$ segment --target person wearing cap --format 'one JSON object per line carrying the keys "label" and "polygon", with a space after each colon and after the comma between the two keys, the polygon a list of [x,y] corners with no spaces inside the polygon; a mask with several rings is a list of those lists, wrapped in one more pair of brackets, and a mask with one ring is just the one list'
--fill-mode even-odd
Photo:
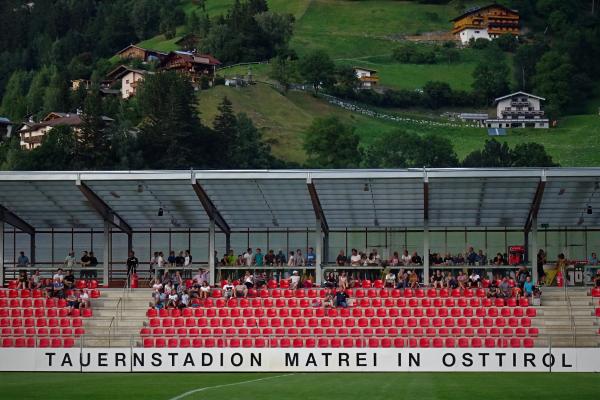
{"label": "person wearing cap", "polygon": [[300,277],[297,270],[295,270],[292,272],[292,276],[289,278],[290,282],[290,288],[295,290],[296,289],[298,288],[300,281]]}

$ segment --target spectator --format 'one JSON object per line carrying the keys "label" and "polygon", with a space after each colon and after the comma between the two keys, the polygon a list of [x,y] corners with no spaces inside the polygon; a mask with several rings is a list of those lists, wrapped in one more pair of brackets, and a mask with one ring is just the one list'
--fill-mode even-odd
{"label": "spectator", "polygon": [[525,297],[532,297],[534,292],[534,284],[532,281],[531,276],[527,276],[525,281],[523,285],[523,292]]}
{"label": "spectator", "polygon": [[227,261],[227,265],[232,266],[236,264],[236,260],[237,258],[234,253],[233,249],[229,249],[229,251],[227,257],[226,256]]}
{"label": "spectator", "polygon": [[452,265],[454,264],[454,260],[450,253],[447,253],[444,258],[443,260],[446,265]]}
{"label": "spectator", "polygon": [[395,274],[390,270],[389,270],[385,276],[385,286],[387,287],[391,287],[393,288],[395,286],[396,278]]}
{"label": "spectator", "polygon": [[69,315],[72,314],[72,311],[79,308],[79,301],[78,294],[79,296],[79,291],[71,291],[66,300],[67,300],[68,310]]}
{"label": "spectator", "polygon": [[138,258],[134,256],[136,255],[135,254],[133,250],[129,252],[129,256],[126,262],[127,266],[127,272],[128,278],[131,274],[135,274],[137,272],[137,268],[139,263]]}
{"label": "spectator", "polygon": [[411,263],[415,265],[422,265],[423,263],[422,258],[420,257],[416,251],[413,254],[412,258],[411,256]]}
{"label": "spectator", "polygon": [[257,274],[259,275],[256,275],[254,281],[256,288],[261,289],[261,288],[265,288],[267,285],[267,277],[264,271]]}
{"label": "spectator", "polygon": [[473,247],[471,246],[470,246],[467,251],[466,259],[469,266],[470,265],[475,265],[475,264],[478,260],[477,254],[474,251]]}
{"label": "spectator", "polygon": [[72,270],[68,270],[66,275],[63,280],[64,285],[66,290],[73,289],[75,286],[75,278]]}
{"label": "spectator", "polygon": [[30,264],[30,262],[27,256],[26,257],[23,251],[20,251],[20,255],[17,260],[17,269],[27,268]]}
{"label": "spectator", "polygon": [[461,269],[458,274],[457,280],[459,288],[463,289],[467,286],[466,285],[468,278],[463,272]]}
{"label": "spectator", "polygon": [[415,269],[410,272],[409,279],[409,287],[415,289],[419,287],[419,277]]}
{"label": "spectator", "polygon": [[39,269],[36,269],[29,279],[29,285],[30,289],[40,289],[42,286],[42,280]]}
{"label": "spectator", "polygon": [[296,266],[295,262],[296,262],[295,256],[293,251],[290,251],[287,264],[289,268],[290,267],[294,267]]}
{"label": "spectator", "polygon": [[90,277],[95,279],[96,277],[97,279],[97,271],[96,269],[98,265],[98,261],[93,251],[90,251],[89,255],[90,261],[89,266],[91,269],[89,272]]}
{"label": "spectator", "polygon": [[453,264],[456,265],[464,265],[465,263],[465,259],[461,253],[457,253],[459,254],[455,257],[453,257]]}
{"label": "spectator", "polygon": [[158,276],[164,276],[165,274],[165,264],[164,255],[162,251],[158,251],[158,256],[156,260],[156,265]]}
{"label": "spectator", "polygon": [[481,282],[480,276],[474,269],[469,278],[470,287],[476,287],[480,286],[480,280]]}
{"label": "spectator", "polygon": [[233,294],[235,295],[232,297],[247,297],[248,288],[246,285],[239,283],[239,284],[235,286]]}
{"label": "spectator", "polygon": [[346,272],[342,272],[339,276],[339,284],[338,286],[341,291],[346,290],[348,287],[348,281],[347,277]]}
{"label": "spectator", "polygon": [[487,256],[485,255],[481,249],[478,252],[478,259],[479,265],[483,265],[482,266],[487,264]]}
{"label": "spectator", "polygon": [[298,249],[297,248],[296,253],[294,256],[294,265],[297,266],[302,266],[306,265],[305,260],[300,249]]}
{"label": "spectator", "polygon": [[84,290],[80,292],[79,297],[79,308],[90,308],[90,299],[87,290]]}
{"label": "spectator", "polygon": [[45,292],[46,298],[54,297],[53,296],[53,290],[54,290],[53,286],[54,280],[52,279],[47,279],[45,285]]}
{"label": "spectator", "polygon": [[546,254],[543,249],[539,249],[536,260],[537,264],[538,278],[540,282],[544,282],[545,280],[544,266],[547,262],[547,259]]}
{"label": "spectator", "polygon": [[498,297],[499,294],[498,289],[494,281],[493,281],[488,290],[487,295],[488,298],[494,298]]}
{"label": "spectator", "polygon": [[501,253],[497,253],[496,257],[494,259],[494,263],[497,267],[498,266],[504,265],[504,259]]}
{"label": "spectator", "polygon": [[[207,281],[202,281],[200,288],[200,298],[202,299],[206,299],[209,297],[211,289]],[[232,288],[234,287],[232,286],[231,286]]]}
{"label": "spectator", "polygon": [[244,278],[243,277],[244,285],[249,289],[250,289],[254,287],[254,276],[252,275],[250,271],[246,271]]}
{"label": "spectator", "polygon": [[306,265],[309,266],[314,266],[316,262],[316,255],[314,251],[313,247],[309,247],[308,250],[306,257]]}
{"label": "spectator", "polygon": [[74,268],[76,262],[75,255],[74,251],[70,251],[66,257],[64,263],[64,265],[65,269],[70,270]]}
{"label": "spectator", "polygon": [[397,251],[395,251],[389,261],[389,265],[393,267],[394,267],[400,264],[400,259],[399,255]]}
{"label": "spectator", "polygon": [[[181,250],[177,256],[176,255],[175,261],[175,265],[177,269],[182,269],[182,268],[184,265],[185,261],[184,252],[182,251]],[[136,266],[137,268],[137,265]]]}
{"label": "spectator", "polygon": [[153,292],[152,295],[154,302],[153,306],[156,307],[161,303],[161,298],[163,287],[163,285],[158,278],[155,278],[152,287]]}
{"label": "spectator", "polygon": [[262,253],[260,248],[258,248],[256,249],[256,253],[254,256],[254,264],[257,266],[264,266],[264,256]]}
{"label": "spectator", "polygon": [[227,280],[226,279],[222,288],[224,297],[228,300],[230,298],[234,296],[234,286]]}
{"label": "spectator", "polygon": [[184,265],[183,263],[184,270],[189,271],[191,271],[193,259],[189,249],[185,251],[184,256]]}
{"label": "spectator", "polygon": [[600,287],[600,269],[598,269],[597,272],[596,276],[594,278],[594,282],[596,287]]}
{"label": "spectator", "polygon": [[90,258],[87,251],[83,251],[82,256],[80,260],[81,269],[80,274],[80,279],[84,279],[89,277],[88,273],[87,268],[90,264]]}
{"label": "spectator", "polygon": [[271,251],[270,249],[265,257],[265,262],[267,266],[274,266],[276,263],[276,257],[273,250],[271,248]]}
{"label": "spectator", "polygon": [[185,286],[181,275],[179,271],[175,271],[174,277],[173,278],[173,282],[174,288],[177,292],[180,287],[184,288]]}
{"label": "spectator", "polygon": [[53,275],[53,280],[58,279],[61,281],[64,279],[63,269],[62,268],[58,268],[57,272]]}
{"label": "spectator", "polygon": [[407,266],[411,264],[412,259],[413,258],[409,255],[408,250],[405,249],[403,252],[402,258],[402,262],[404,266]]}
{"label": "spectator", "polygon": [[176,264],[176,256],[174,251],[172,250],[171,250],[167,259],[167,262],[169,266],[169,268],[175,268]]}
{"label": "spectator", "polygon": [[332,289],[336,287],[336,278],[333,272],[329,272],[326,279],[325,286],[328,288]]}
{"label": "spectator", "polygon": [[300,277],[297,270],[292,271],[292,275],[289,279],[290,283],[290,288],[294,290],[298,288],[299,286],[300,281]]}
{"label": "spectator", "polygon": [[598,264],[598,260],[597,256],[595,252],[594,251],[588,259],[588,265],[595,266],[599,265]]}
{"label": "spectator", "polygon": [[374,253],[371,252],[368,257],[367,262],[367,266],[378,266],[379,264],[377,259]]}
{"label": "spectator", "polygon": [[52,292],[54,297],[63,298],[64,298],[64,285],[61,279],[55,278],[53,281],[53,292]]}
{"label": "spectator", "polygon": [[405,289],[408,285],[408,275],[405,271],[404,269],[400,269],[400,270],[397,276],[397,283],[396,288],[401,289],[399,288]]}
{"label": "spectator", "polygon": [[503,277],[502,281],[499,286],[499,292],[500,290],[499,296],[501,296],[505,298],[509,298],[511,295],[511,288],[509,283],[507,277]]}
{"label": "spectator", "polygon": [[184,290],[181,295],[180,298],[178,306],[181,309],[185,308],[189,306],[190,298],[190,296],[187,290]]}
{"label": "spectator", "polygon": [[250,248],[249,247],[243,255],[244,263],[247,266],[251,266],[253,262],[253,258],[252,249]]}
{"label": "spectator", "polygon": [[22,269],[19,273],[19,275],[17,289],[27,289],[29,285],[29,280],[27,275],[27,271],[23,270]]}
{"label": "spectator", "polygon": [[432,286],[435,288],[443,288],[444,282],[444,278],[440,270],[436,270],[435,274],[432,277]]}
{"label": "spectator", "polygon": [[331,290],[328,290],[326,293],[325,297],[323,300],[323,307],[326,308],[330,308],[334,307],[334,298],[333,294]]}
{"label": "spectator", "polygon": [[149,265],[149,269],[151,277],[156,277],[157,275],[157,266],[158,256],[158,252],[154,252],[154,253],[150,260]]}
{"label": "spectator", "polygon": [[562,273],[563,277],[565,276],[568,263],[563,253],[560,253],[558,256],[557,267],[559,272]]}
{"label": "spectator", "polygon": [[459,284],[457,278],[450,272],[448,272],[447,275],[446,280],[446,284],[447,288],[452,289],[458,288],[459,286]]}
{"label": "spectator", "polygon": [[347,257],[345,255],[344,250],[340,250],[340,251],[336,259],[336,264],[339,266],[345,266],[348,261]]}
{"label": "spectator", "polygon": [[166,307],[168,308],[170,307],[177,308],[178,296],[177,292],[173,290],[168,294],[168,301]]}
{"label": "spectator", "polygon": [[335,295],[335,302],[336,307],[348,308],[348,304],[347,300],[348,296],[345,290],[339,290]]}
{"label": "spectator", "polygon": [[285,253],[280,249],[279,249],[277,254],[275,257],[275,259],[277,266],[283,266],[287,264],[287,259]]}
{"label": "spectator", "polygon": [[350,260],[352,266],[360,266],[361,264],[361,257],[356,249],[352,249],[351,251],[351,255]]}

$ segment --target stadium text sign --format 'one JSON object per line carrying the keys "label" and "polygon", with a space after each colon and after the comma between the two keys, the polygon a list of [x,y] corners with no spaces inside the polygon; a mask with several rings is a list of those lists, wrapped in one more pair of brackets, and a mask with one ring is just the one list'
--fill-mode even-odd
{"label": "stadium text sign", "polygon": [[496,349],[492,348],[450,349],[353,349],[325,348],[321,349],[255,348],[248,349],[126,348],[53,349],[13,348],[0,349],[0,371],[62,371],[85,372],[175,372],[186,371],[209,372],[360,372],[372,371],[437,372],[467,371],[482,372],[600,372],[600,348],[570,348]]}

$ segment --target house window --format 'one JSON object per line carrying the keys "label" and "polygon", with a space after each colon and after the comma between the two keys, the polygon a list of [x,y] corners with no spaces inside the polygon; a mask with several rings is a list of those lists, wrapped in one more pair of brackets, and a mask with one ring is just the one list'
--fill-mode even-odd
{"label": "house window", "polygon": [[128,84],[130,83],[129,79],[127,79],[125,83]]}

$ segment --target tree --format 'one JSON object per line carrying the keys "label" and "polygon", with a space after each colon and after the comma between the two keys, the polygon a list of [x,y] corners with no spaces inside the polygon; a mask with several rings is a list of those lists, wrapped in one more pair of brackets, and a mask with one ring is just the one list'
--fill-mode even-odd
{"label": "tree", "polygon": [[360,82],[353,68],[349,66],[338,66],[335,73],[337,82],[343,91],[353,91],[359,86]]}
{"label": "tree", "polygon": [[316,95],[321,87],[327,87],[331,85],[335,82],[335,65],[334,63],[326,52],[322,50],[314,50],[300,60],[298,67],[299,73],[302,77],[313,86],[314,92]]}
{"label": "tree", "polygon": [[429,167],[436,168],[455,167],[459,164],[458,159],[450,141],[446,138],[433,134],[428,134],[422,137],[416,134],[403,131],[393,131],[385,134],[374,141],[366,150],[363,166],[369,168],[416,168]]}
{"label": "tree", "polygon": [[462,167],[479,168],[491,168],[512,167],[512,162],[511,151],[506,142],[501,144],[494,139],[486,140],[483,150],[476,150],[468,154],[462,162]]}
{"label": "tree", "polygon": [[248,169],[259,169],[272,168],[274,165],[274,158],[271,154],[271,148],[263,140],[261,131],[256,128],[250,118],[245,113],[239,113],[236,119],[237,124],[237,135],[233,153],[234,156],[231,161],[231,168]]}
{"label": "tree", "polygon": [[512,167],[555,167],[560,166],[555,163],[550,155],[546,151],[543,145],[533,142],[523,143],[519,144],[513,149],[511,151]]}
{"label": "tree", "polygon": [[225,96],[218,107],[218,113],[213,122],[213,127],[220,150],[220,154],[219,162],[223,168],[227,168],[235,159],[235,151],[237,135],[237,120],[233,110],[231,101]]}
{"label": "tree", "polygon": [[131,13],[131,22],[139,40],[143,40],[155,36],[158,32],[160,21],[160,12],[161,8],[158,0],[138,0],[133,3],[133,7]]}
{"label": "tree", "polygon": [[517,87],[526,92],[533,90],[533,82],[536,71],[536,63],[540,60],[546,49],[544,44],[537,42],[536,43],[524,44],[518,47],[515,53],[514,59],[514,79],[517,83]]}
{"label": "tree", "polygon": [[110,166],[110,143],[108,136],[104,133],[105,123],[102,116],[102,100],[99,94],[99,87],[94,83],[84,102],[84,106],[81,118],[82,122],[81,128],[78,135],[76,157],[78,168],[85,169],[102,169]]}
{"label": "tree", "polygon": [[568,54],[562,54],[556,51],[549,51],[543,55],[536,65],[536,74],[534,80],[534,86],[539,95],[544,96],[548,102],[546,109],[549,115],[559,115],[564,112],[571,103],[573,98],[573,90],[572,79],[574,72],[574,67],[571,63]]}
{"label": "tree", "polygon": [[423,88],[423,101],[425,106],[431,108],[436,109],[442,107],[451,105],[453,97],[452,90],[448,83],[435,81],[427,82]]}
{"label": "tree", "polygon": [[2,114],[15,121],[19,121],[27,115],[28,111],[27,107],[26,94],[29,86],[30,76],[27,72],[20,70],[15,70],[8,81],[3,98],[2,97],[1,110]]}
{"label": "tree", "polygon": [[289,57],[284,55],[278,55],[270,64],[270,73],[269,75],[271,78],[276,80],[283,86],[284,92],[287,92],[292,81],[296,75],[296,62]]}
{"label": "tree", "polygon": [[360,139],[354,132],[354,128],[343,124],[337,117],[333,117],[319,118],[315,119],[306,132],[303,139],[303,147],[307,155],[307,166],[313,168],[348,168],[357,167],[360,163],[362,156],[362,152],[359,146]]}
{"label": "tree", "polygon": [[477,65],[473,73],[474,82],[472,86],[477,95],[487,104],[491,104],[494,99],[505,94],[509,91],[509,82],[510,70],[502,55],[483,61]]}

